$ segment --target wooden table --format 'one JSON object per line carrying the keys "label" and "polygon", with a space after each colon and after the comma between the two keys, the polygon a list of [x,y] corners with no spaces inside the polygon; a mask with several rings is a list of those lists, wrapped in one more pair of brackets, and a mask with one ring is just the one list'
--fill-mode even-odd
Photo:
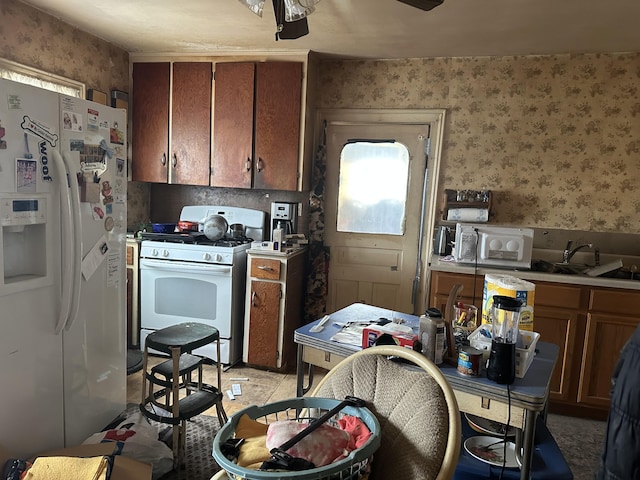
{"label": "wooden table", "polygon": [[[536,347],[536,356],[523,379],[518,378],[509,386],[501,385],[487,379],[485,371],[478,377],[472,377],[458,373],[456,366],[443,364],[441,370],[453,388],[458,402],[460,411],[503,423],[517,428],[516,443],[516,452],[521,455],[521,480],[529,479],[533,454],[535,427],[537,416],[546,409],[549,391],[549,383],[558,354],[559,349],[556,345],[539,341]],[[313,365],[329,370],[345,358],[361,349],[359,346],[336,342],[330,339],[343,327],[333,324],[369,320],[374,322],[381,318],[400,318],[417,333],[419,325],[419,317],[364,304],[356,303],[331,314],[322,332],[314,333],[309,330],[321,320],[314,321],[294,331],[294,342],[298,344],[297,357],[297,395],[302,397],[313,385]],[[304,385],[306,365],[308,368],[308,385]]]}

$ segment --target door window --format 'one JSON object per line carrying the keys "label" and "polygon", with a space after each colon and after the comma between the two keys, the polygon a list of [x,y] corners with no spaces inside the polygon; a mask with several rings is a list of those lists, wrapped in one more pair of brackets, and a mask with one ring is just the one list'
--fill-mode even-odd
{"label": "door window", "polygon": [[409,170],[409,151],[403,144],[392,141],[373,142],[367,141],[351,141],[345,145],[340,155],[337,218],[337,231],[341,232],[375,234],[403,235],[405,228],[405,205],[407,197]]}

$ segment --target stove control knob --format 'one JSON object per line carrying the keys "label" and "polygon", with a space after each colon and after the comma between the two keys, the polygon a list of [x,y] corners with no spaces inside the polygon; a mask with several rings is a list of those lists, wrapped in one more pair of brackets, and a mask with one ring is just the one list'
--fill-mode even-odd
{"label": "stove control knob", "polygon": [[169,251],[166,249],[165,248],[162,252],[162,256],[166,258],[167,257],[169,257]]}
{"label": "stove control knob", "polygon": [[203,255],[203,260],[206,261],[210,261],[211,259],[211,254],[207,252],[206,251]]}
{"label": "stove control knob", "polygon": [[217,254],[216,257],[216,261],[218,262],[222,262],[223,260],[223,255],[221,254]]}
{"label": "stove control knob", "polygon": [[159,254],[158,250],[154,248],[152,251],[152,256],[158,256]]}

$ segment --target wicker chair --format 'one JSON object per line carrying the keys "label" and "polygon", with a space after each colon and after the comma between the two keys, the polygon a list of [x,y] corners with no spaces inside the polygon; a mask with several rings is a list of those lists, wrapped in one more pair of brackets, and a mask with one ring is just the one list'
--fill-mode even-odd
{"label": "wicker chair", "polygon": [[[381,446],[374,455],[370,480],[378,480],[396,478],[419,480],[441,480],[453,478],[460,451],[461,439],[461,421],[456,399],[452,390],[439,368],[420,354],[409,349],[393,345],[368,348],[348,357],[326,374],[311,394],[318,397],[343,398],[347,395],[353,395],[368,402],[368,406],[377,417],[381,426]],[[406,360],[416,365],[411,367],[389,360],[390,356]]]}

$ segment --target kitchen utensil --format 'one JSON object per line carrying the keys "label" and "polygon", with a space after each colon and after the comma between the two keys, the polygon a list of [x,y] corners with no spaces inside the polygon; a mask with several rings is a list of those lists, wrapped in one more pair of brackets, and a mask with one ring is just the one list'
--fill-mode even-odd
{"label": "kitchen utensil", "polygon": [[185,221],[179,221],[177,225],[178,225],[178,231],[183,233],[190,232],[197,232],[199,229],[199,225],[197,222]]}
{"label": "kitchen utensil", "polygon": [[503,463],[506,468],[518,468],[519,466],[515,453],[515,444],[512,442],[506,442],[506,456],[503,458],[505,446],[503,441],[496,442],[495,437],[485,436],[475,436],[467,439],[464,443],[465,450],[472,456],[481,461],[497,467],[502,467]]}
{"label": "kitchen utensil", "polygon": [[229,229],[231,238],[242,238],[245,233],[244,224],[235,223],[230,225]]}
{"label": "kitchen utensil", "polygon": [[152,223],[152,231],[155,233],[172,233],[174,232],[176,228],[176,224],[174,223]]}
{"label": "kitchen utensil", "polygon": [[224,237],[228,229],[228,224],[225,218],[220,215],[212,214],[203,219],[201,223],[203,224],[203,233],[208,239],[212,241],[216,241]]}

